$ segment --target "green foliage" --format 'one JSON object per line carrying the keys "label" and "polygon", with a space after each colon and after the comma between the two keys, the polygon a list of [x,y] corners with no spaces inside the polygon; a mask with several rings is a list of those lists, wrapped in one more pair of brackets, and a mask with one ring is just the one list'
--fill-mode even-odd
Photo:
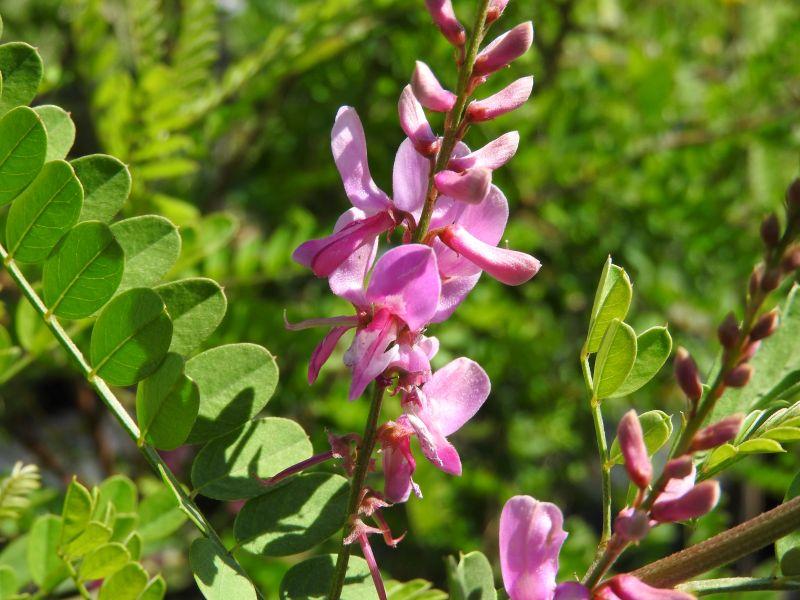
{"label": "green foliage", "polygon": [[459,557],[458,563],[453,556],[448,558],[448,577],[450,596],[451,600],[496,600],[497,596],[492,569],[487,557],[479,552],[475,551]]}
{"label": "green foliage", "polygon": [[68,577],[68,567],[61,557],[58,551],[61,534],[61,518],[55,515],[43,515],[34,522],[27,539],[27,564],[32,580],[44,591],[52,590],[55,586]]}
{"label": "green foliage", "polygon": [[609,323],[597,352],[593,378],[594,388],[593,392],[595,397],[599,399],[606,398],[614,394],[626,380],[635,362],[637,354],[637,339],[636,334],[630,326],[616,318]]}
{"label": "green foliage", "polygon": [[190,278],[164,284],[156,288],[156,292],[160,295],[172,320],[173,330],[170,351],[185,355],[189,354],[211,335],[223,319],[227,308],[227,301],[221,287],[215,281],[205,278]]}
{"label": "green foliage", "polygon": [[613,264],[610,256],[605,264],[598,284],[593,306],[591,312],[589,327],[585,348],[588,353],[598,352],[607,330],[615,319],[622,321],[627,314],[632,298],[632,285],[625,270],[618,266]]}
{"label": "green foliage", "polygon": [[206,539],[200,538],[192,543],[189,553],[189,559],[191,568],[198,586],[207,600],[225,600],[232,597],[238,600],[253,600],[257,599],[257,593],[252,584],[239,570],[237,564],[227,555],[222,555],[217,547]]}
{"label": "green foliage", "polygon": [[[654,410],[643,413],[638,416],[643,432],[648,454],[652,456],[670,439],[673,431],[671,416],[662,411],[658,410]],[[609,450],[609,461],[612,465],[623,463],[623,458],[618,440],[615,438]]]}
{"label": "green foliage", "polygon": [[[336,555],[323,555],[308,559],[293,566],[286,574],[281,582],[280,589],[280,600],[322,600],[326,598],[336,565]],[[368,566],[365,560],[357,556],[351,556],[349,561],[343,590],[341,596],[342,600],[377,600],[378,596],[372,583]]]}
{"label": "green foliage", "polygon": [[[786,577],[795,577],[800,576],[800,531],[796,531],[780,539],[775,544],[775,553],[782,575]],[[784,497],[784,502],[791,500],[800,494],[800,474],[793,479]]]}
{"label": "green foliage", "polygon": [[666,327],[653,327],[637,335],[636,348],[636,359],[630,372],[621,386],[612,394],[617,397],[628,395],[636,391],[654,378],[664,365],[672,350],[672,339]]}
{"label": "green foliage", "polygon": [[81,221],[96,220],[109,223],[119,211],[127,199],[131,189],[131,176],[127,167],[117,159],[110,156],[99,154],[95,154],[78,158],[70,162],[84,190],[84,201],[79,219]]}
{"label": "green foliage", "polygon": [[15,107],[29,104],[36,95],[41,81],[43,68],[41,59],[36,49],[26,43],[18,42],[13,42],[0,45],[0,73],[2,73],[2,95],[0,95],[0,116]]}
{"label": "green foliage", "polygon": [[44,163],[47,146],[47,139],[43,123],[33,110],[20,105],[0,119],[0,178],[3,182],[3,186],[0,190],[0,205],[7,204],[34,179]]}
{"label": "green foliage", "polygon": [[44,124],[47,136],[47,150],[45,158],[46,162],[65,158],[74,143],[76,130],[75,126],[67,112],[59,106],[51,105],[44,105],[33,108]]}
{"label": "green foliage", "polygon": [[417,579],[406,582],[400,582],[393,580],[386,581],[385,586],[388,600],[446,600],[448,597],[446,593],[434,588],[430,582],[420,579]]}
{"label": "green foliage", "polygon": [[17,461],[8,475],[0,479],[0,519],[17,519],[22,511],[30,505],[30,495],[39,488],[41,484],[39,471],[37,465],[26,465]]}
{"label": "green foliage", "polygon": [[127,269],[120,287],[123,290],[135,287],[147,287],[158,283],[174,264],[180,254],[181,240],[176,227],[165,218],[153,215],[146,215],[120,221],[112,225],[112,231],[125,252]]}

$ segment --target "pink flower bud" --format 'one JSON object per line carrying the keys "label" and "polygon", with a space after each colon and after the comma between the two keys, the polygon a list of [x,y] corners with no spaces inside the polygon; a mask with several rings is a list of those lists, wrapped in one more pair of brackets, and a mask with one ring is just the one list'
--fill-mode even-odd
{"label": "pink flower bud", "polygon": [[788,249],[784,255],[781,262],[781,267],[784,272],[790,273],[800,268],[800,246],[795,246]]}
{"label": "pink flower bud", "polygon": [[780,283],[781,274],[780,269],[774,268],[765,272],[761,280],[761,289],[766,292],[770,292],[776,289]]}
{"label": "pink flower bud", "polygon": [[504,11],[507,5],[509,0],[491,0],[489,4],[487,12],[486,21],[487,25],[492,23],[500,17]]}
{"label": "pink flower bud", "polygon": [[760,318],[753,327],[750,333],[750,339],[754,341],[763,339],[770,336],[774,332],[778,325],[778,314],[777,310],[773,310],[760,317]]}
{"label": "pink flower bud", "polygon": [[735,438],[741,427],[744,418],[744,414],[736,414],[723,418],[718,422],[706,427],[695,434],[690,449],[691,452],[701,451],[711,449],[726,443]]}
{"label": "pink flower bud", "polygon": [[629,574],[622,574],[613,577],[604,583],[595,591],[594,600],[693,600],[695,596],[672,589],[655,588],[644,583],[634,576]]}
{"label": "pink flower bud", "polygon": [[411,84],[414,94],[418,100],[424,107],[437,112],[446,112],[452,109],[457,99],[455,94],[443,88],[430,68],[424,63],[420,61],[416,61],[416,66],[412,75]]}
{"label": "pink flower bud", "polygon": [[487,144],[483,147],[464,156],[451,158],[448,164],[449,169],[457,171],[461,171],[475,167],[480,167],[492,170],[498,169],[510,160],[516,153],[519,143],[519,132],[513,131],[505,134]]}
{"label": "pink flower bud", "polygon": [[615,521],[614,528],[614,532],[627,542],[638,542],[645,538],[651,527],[648,514],[644,511],[630,507],[626,507],[618,515]]}
{"label": "pink flower bud", "polygon": [[725,378],[725,384],[734,388],[740,388],[746,386],[749,382],[752,376],[753,368],[750,364],[740,364],[728,373]]}
{"label": "pink flower bud", "polygon": [[438,144],[438,139],[432,131],[422,107],[414,95],[411,86],[407,85],[402,91],[398,104],[398,108],[400,124],[404,132],[413,143],[415,148],[421,154],[428,156],[435,154]]}
{"label": "pink flower bud", "polygon": [[645,489],[649,484],[652,477],[652,465],[648,455],[640,422],[634,410],[630,410],[622,418],[618,427],[618,439],[625,463],[625,467],[632,482],[640,488]]}
{"label": "pink flower bud", "polygon": [[780,224],[777,217],[773,212],[764,219],[761,225],[760,232],[762,240],[767,248],[774,248],[779,242],[781,233],[780,228]]}
{"label": "pink flower bud", "polygon": [[757,341],[753,341],[747,344],[742,352],[740,358],[740,362],[748,362],[753,358],[760,347],[761,343],[761,339]]}
{"label": "pink flower bud", "polygon": [[473,75],[478,76],[487,75],[505,67],[525,53],[531,46],[533,39],[533,27],[531,21],[518,25],[509,31],[496,38],[479,53],[474,64]]}
{"label": "pink flower bud", "polygon": [[526,102],[532,93],[533,83],[533,77],[529,76],[517,80],[495,94],[482,100],[474,101],[470,103],[467,109],[467,117],[474,122],[481,122],[496,118],[516,109]]}
{"label": "pink flower bud", "polygon": [[448,170],[437,173],[433,178],[437,188],[442,194],[470,204],[478,204],[487,196],[492,178],[490,170],[481,168],[473,168],[460,173]]}
{"label": "pink flower bud", "polygon": [[463,27],[456,17],[451,0],[426,0],[426,5],[431,16],[435,24],[440,30],[446,39],[455,46],[463,46],[466,40],[466,35]]}
{"label": "pink flower bud", "polygon": [[674,362],[675,377],[684,394],[693,402],[699,401],[702,396],[703,391],[701,382],[696,364],[687,351],[683,348],[679,347],[676,352]]}
{"label": "pink flower bud", "polygon": [[708,480],[696,485],[684,494],[678,497],[654,503],[651,512],[651,517],[657,522],[674,522],[690,520],[705,515],[715,507],[719,499],[720,493],[718,481]]}
{"label": "pink flower bud", "polygon": [[541,264],[536,258],[524,253],[489,245],[475,237],[461,225],[450,225],[439,232],[439,237],[443,243],[483,270],[494,278],[508,285],[519,285],[531,279],[540,270]]}
{"label": "pink flower bud", "polygon": [[689,477],[693,471],[693,461],[690,455],[685,455],[670,460],[665,464],[663,471],[664,478],[668,481],[674,479],[680,480]]}
{"label": "pink flower bud", "polygon": [[718,338],[722,346],[727,349],[731,349],[735,347],[738,342],[740,333],[739,324],[733,312],[729,312],[718,328]]}

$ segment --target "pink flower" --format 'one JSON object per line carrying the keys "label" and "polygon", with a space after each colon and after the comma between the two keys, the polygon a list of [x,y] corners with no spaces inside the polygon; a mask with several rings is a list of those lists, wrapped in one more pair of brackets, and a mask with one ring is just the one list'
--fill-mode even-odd
{"label": "pink flower", "polygon": [[435,155],[438,150],[439,140],[428,122],[422,106],[415,96],[411,85],[406,85],[402,92],[398,104],[399,119],[401,127],[418,152],[424,156],[429,158]]}
{"label": "pink flower", "polygon": [[353,271],[356,265],[363,265],[374,250],[378,237],[383,233],[391,231],[409,216],[417,220],[422,209],[428,181],[429,161],[417,152],[412,141],[406,140],[401,144],[396,154],[393,175],[394,198],[390,199],[373,181],[368,165],[366,141],[362,124],[355,110],[350,107],[342,107],[337,114],[332,133],[331,145],[335,163],[340,173],[346,193],[353,207],[340,217],[332,235],[302,243],[293,254],[293,260],[312,269],[318,277],[332,277],[345,261],[353,263],[346,270]]}
{"label": "pink flower", "polygon": [[456,17],[451,0],[426,0],[426,5],[432,17],[434,22],[448,41],[455,46],[463,46],[466,40],[466,35],[463,27]]}
{"label": "pink flower", "polygon": [[627,542],[637,542],[644,539],[652,526],[647,513],[642,510],[626,506],[618,515],[614,523],[614,532]]}
{"label": "pink flower", "polygon": [[460,172],[446,170],[435,173],[434,180],[437,189],[444,195],[472,204],[477,204],[484,200],[488,193],[492,178],[491,171],[484,168],[476,167]]}
{"label": "pink flower", "polygon": [[467,108],[467,116],[471,122],[480,122],[494,119],[520,107],[529,99],[533,88],[533,76],[528,76],[517,80],[495,94],[484,99],[470,102]]}
{"label": "pink flower", "polygon": [[443,88],[434,74],[427,64],[420,61],[416,61],[416,65],[411,80],[411,85],[415,96],[424,107],[437,112],[446,112],[452,109],[456,100],[455,94]]}
{"label": "pink flower", "polygon": [[472,168],[483,168],[492,171],[498,169],[509,161],[515,154],[518,148],[520,137],[518,132],[514,131],[504,134],[477,150],[466,154],[454,153],[448,164],[448,168],[455,171],[461,171]]}
{"label": "pink flower", "polygon": [[662,589],[651,587],[630,574],[621,574],[610,579],[596,590],[594,596],[594,600],[691,600],[695,597],[686,593],[670,589]]}
{"label": "pink flower", "polygon": [[447,437],[458,430],[475,415],[488,397],[490,390],[490,381],[484,370],[476,362],[462,357],[451,362],[434,373],[426,383],[407,392],[402,403],[405,412],[389,430],[382,432],[381,438],[384,454],[385,494],[390,501],[401,502],[407,500],[414,486],[412,479],[415,464],[409,445],[411,435],[417,435],[424,457],[447,474],[461,475],[461,462],[458,453]]}
{"label": "pink flower", "polygon": [[525,53],[531,46],[533,39],[533,27],[530,21],[516,26],[495,39],[478,54],[473,69],[473,76],[483,76],[488,75],[505,67]]}
{"label": "pink flower", "polygon": [[622,418],[618,427],[618,438],[625,463],[625,467],[632,482],[642,489],[646,489],[652,479],[652,466],[648,454],[641,425],[635,411],[630,409]]}
{"label": "pink flower", "polygon": [[726,443],[734,439],[738,433],[744,420],[744,415],[740,413],[723,418],[718,422],[704,428],[696,433],[692,441],[690,449],[693,452],[711,449]]}

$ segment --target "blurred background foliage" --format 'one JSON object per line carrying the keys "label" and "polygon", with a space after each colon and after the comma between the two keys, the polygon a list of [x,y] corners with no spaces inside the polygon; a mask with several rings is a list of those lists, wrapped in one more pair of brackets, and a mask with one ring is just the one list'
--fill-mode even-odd
{"label": "blurred background foliage", "polygon": [[[430,331],[443,342],[437,365],[464,353],[484,365],[493,382],[493,392],[479,417],[455,437],[466,468],[462,478],[449,478],[421,461],[417,480],[426,496],[390,511],[394,529],[410,533],[397,550],[377,548],[380,565],[394,578],[425,577],[443,586],[444,554],[481,548],[495,559],[498,511],[507,497],[519,492],[558,503],[566,513],[571,536],[562,555],[562,577],[583,571],[591,556],[599,523],[599,475],[591,423],[577,360],[599,271],[608,253],[629,272],[636,288],[632,324],[637,330],[667,322],[677,343],[687,346],[707,369],[713,360],[715,325],[726,312],[741,305],[744,282],[759,253],[758,222],[781,202],[784,188],[797,173],[800,141],[800,4],[791,0],[519,0],[509,4],[502,27],[532,18],[537,32],[534,50],[489,84],[498,87],[531,71],[537,77],[533,98],[522,110],[470,132],[468,141],[474,148],[512,128],[521,132],[518,156],[495,176],[513,208],[507,237],[513,247],[534,253],[545,265],[539,277],[521,288],[507,288],[486,277],[449,322]],[[355,105],[364,121],[374,177],[388,190],[394,153],[403,136],[396,119],[396,101],[418,58],[428,63],[445,84],[455,84],[451,50],[432,28],[422,0],[4,0],[5,40],[24,40],[39,47],[47,67],[38,103],[56,103],[70,111],[79,131],[73,154],[112,153],[131,165],[135,186],[129,214],[156,210],[180,224],[186,244],[179,270],[207,274],[224,283],[230,302],[228,316],[210,344],[237,341],[261,342],[278,356],[282,379],[267,412],[300,420],[319,449],[325,447],[325,431],[360,431],[366,414],[365,402],[347,403],[345,371],[339,359],[331,361],[314,387],[306,384],[307,359],[321,332],[285,332],[283,310],[293,320],[347,312],[321,282],[290,261],[291,250],[302,240],[327,232],[347,202],[330,156],[329,131],[338,106]],[[13,333],[2,345],[21,349],[2,354],[6,381],[0,393],[0,467],[6,469],[19,458],[38,463],[51,486],[75,472],[91,483],[116,471],[148,484],[144,464],[61,354],[31,332],[30,316],[16,309],[12,293],[2,321]],[[777,503],[790,482],[794,456],[744,461],[726,480],[725,508],[690,530],[660,528],[626,565],[633,566],[671,551],[685,539],[698,539]],[[666,371],[632,398],[609,401],[605,408],[610,429],[627,408],[680,411],[682,402]],[[186,544],[174,536],[156,550],[173,597],[194,597],[179,550]],[[291,561],[243,557],[265,588],[274,590]],[[235,507],[203,504],[223,530],[230,524]],[[472,1],[455,0],[463,22],[470,22]],[[193,450],[181,449],[169,457],[179,466]],[[757,567],[758,557],[736,568]]]}

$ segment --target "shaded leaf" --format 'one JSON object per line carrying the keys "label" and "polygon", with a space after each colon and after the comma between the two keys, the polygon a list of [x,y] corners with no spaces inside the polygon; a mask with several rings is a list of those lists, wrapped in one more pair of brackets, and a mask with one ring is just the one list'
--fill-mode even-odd
{"label": "shaded leaf", "polygon": [[44,125],[34,111],[26,107],[19,107],[11,111],[0,119],[0,180],[3,184],[0,188],[0,206],[12,201],[25,187],[32,182],[44,164],[47,148],[47,139]]}
{"label": "shaded leaf", "polygon": [[143,499],[139,507],[140,524],[138,532],[144,542],[150,542],[167,537],[176,531],[186,520],[186,516],[181,509],[173,492],[168,489],[162,489]]}
{"label": "shaded leaf", "polygon": [[181,240],[176,227],[165,218],[153,215],[146,215],[119,221],[111,226],[112,231],[125,252],[126,267],[120,289],[123,290],[135,287],[149,287],[158,282],[174,264],[180,252]]}
{"label": "shaded leaf", "polygon": [[79,218],[80,221],[94,220],[109,223],[122,207],[131,190],[131,176],[127,166],[114,157],[101,154],[94,154],[74,159],[71,163],[76,174],[84,189],[84,201]]}
{"label": "shaded leaf", "polygon": [[76,130],[68,112],[58,106],[52,105],[43,105],[33,108],[44,124],[47,137],[47,144],[46,161],[65,159],[74,142]]}
{"label": "shaded leaf", "polygon": [[[281,600],[324,600],[327,596],[332,579],[334,575],[337,555],[325,555],[311,558],[295,565],[287,571],[281,583],[279,592]],[[351,556],[349,561],[345,579],[345,583],[341,596],[342,600],[377,600],[378,597],[371,579],[369,568],[365,560],[357,556]]]}
{"label": "shaded leaf", "polygon": [[32,579],[42,590],[47,591],[51,590],[68,576],[67,566],[58,555],[58,547],[61,534],[61,518],[54,515],[43,515],[34,522],[28,536],[26,552],[27,556],[27,565]]}
{"label": "shaded leaf", "polygon": [[[673,429],[673,427],[670,415],[660,410],[653,410],[638,415],[639,420],[642,427],[648,454],[652,456],[670,439]],[[623,458],[618,440],[614,439],[609,452],[609,462],[612,464],[623,464]]]}
{"label": "shaded leaf", "polygon": [[198,347],[214,331],[225,316],[227,301],[222,289],[215,281],[205,278],[189,278],[161,285],[155,289],[165,303],[173,323],[173,335],[170,351],[186,355]]}
{"label": "shaded leaf", "polygon": [[461,556],[457,564],[454,557],[450,557],[447,563],[450,598],[454,600],[496,600],[497,596],[494,584],[494,579],[491,566],[485,555],[477,551]]}
{"label": "shaded leaf", "polygon": [[239,600],[255,600],[257,595],[252,583],[239,571],[235,562],[226,554],[222,554],[216,545],[206,538],[197,538],[191,545],[189,555],[189,563],[200,591],[207,600],[225,600],[232,598]]}
{"label": "shaded leaf", "polygon": [[636,359],[632,368],[622,386],[614,392],[613,397],[624,396],[635,392],[651,380],[661,369],[671,353],[672,345],[672,339],[666,327],[653,327],[638,335]]}
{"label": "shaded leaf", "polygon": [[0,45],[0,69],[3,85],[0,100],[0,116],[15,107],[28,104],[35,98],[42,77],[43,67],[41,58],[37,50],[28,44],[20,42],[13,42]]}
{"label": "shaded leaf", "polygon": [[[138,600],[162,600],[166,593],[166,582],[160,574],[149,581],[145,589],[138,598]],[[238,598],[238,596],[233,596],[231,597]]]}
{"label": "shaded leaf", "polygon": [[[800,531],[795,531],[775,542],[775,554],[780,567],[781,573],[786,577],[795,577],[800,576]],[[784,497],[784,502],[791,500],[800,494],[800,473],[794,477]]]}

